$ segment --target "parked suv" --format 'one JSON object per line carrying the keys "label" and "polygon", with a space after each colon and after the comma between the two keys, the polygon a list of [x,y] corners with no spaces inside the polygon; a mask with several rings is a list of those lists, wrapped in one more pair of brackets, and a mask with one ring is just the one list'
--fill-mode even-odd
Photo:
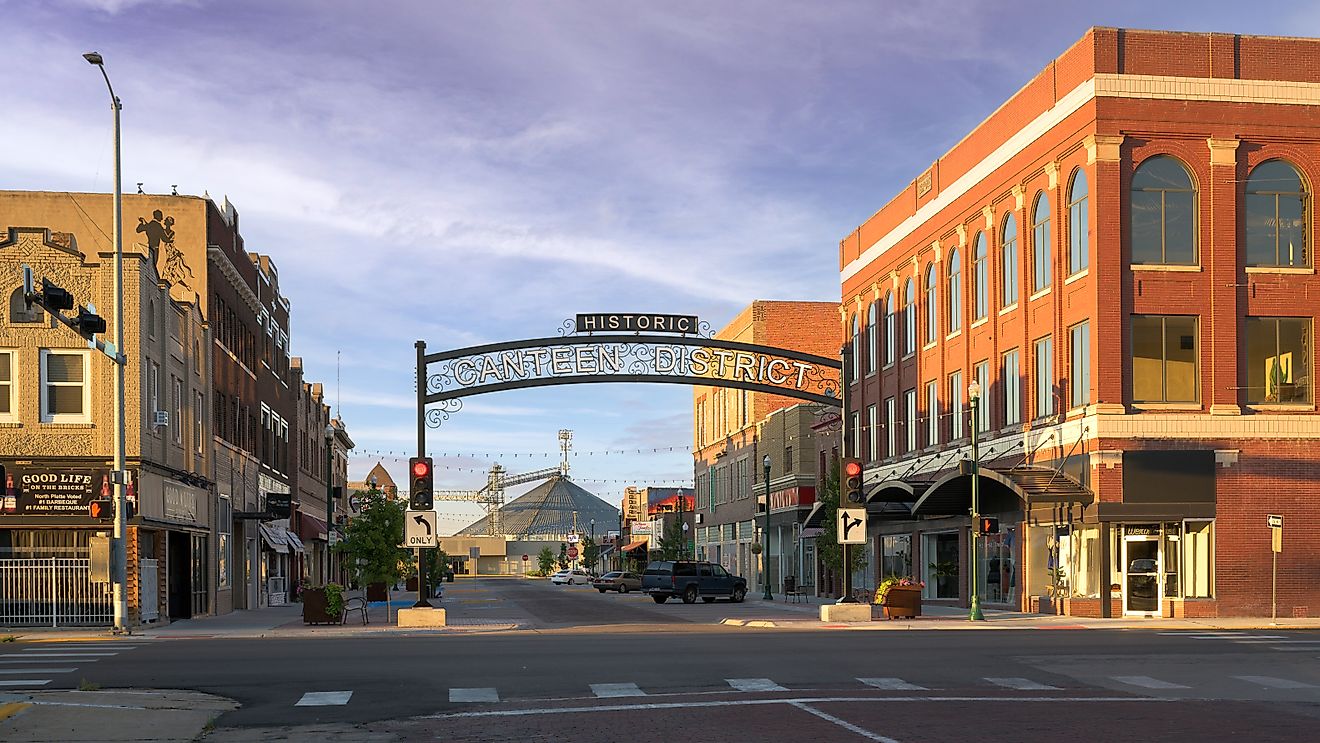
{"label": "parked suv", "polygon": [[642,591],[651,596],[656,603],[663,603],[672,596],[679,596],[686,603],[695,603],[699,596],[707,604],[719,597],[728,597],[733,603],[743,602],[748,586],[743,578],[730,574],[720,565],[702,561],[652,561],[645,569],[642,580]]}

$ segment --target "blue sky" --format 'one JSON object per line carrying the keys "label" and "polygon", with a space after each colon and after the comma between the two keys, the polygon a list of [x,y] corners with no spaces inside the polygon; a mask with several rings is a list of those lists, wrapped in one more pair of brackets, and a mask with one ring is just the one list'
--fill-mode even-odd
{"label": "blue sky", "polygon": [[[293,345],[313,380],[325,381],[360,449],[351,474],[360,477],[379,457],[367,452],[406,452],[413,442],[413,341],[424,338],[432,350],[550,334],[576,312],[632,310],[697,314],[718,327],[754,298],[838,300],[837,242],[1093,25],[1320,37],[1320,11],[1314,3],[1228,2],[743,2],[729,1],[455,2],[444,0],[374,3],[322,0],[0,0],[0,189],[110,191],[109,108],[100,76],[79,55],[100,50],[124,105],[124,187],[229,197],[239,209],[248,248],[273,255],[293,308]],[[476,398],[427,440],[439,462],[442,487],[477,486],[493,460],[517,472],[554,463],[559,428],[575,430],[574,477],[615,504],[626,483],[670,484],[691,479],[691,389],[683,386],[596,385],[510,392]],[[448,527],[464,524],[473,507],[448,505]],[[386,458],[385,464],[402,479],[405,462]]]}

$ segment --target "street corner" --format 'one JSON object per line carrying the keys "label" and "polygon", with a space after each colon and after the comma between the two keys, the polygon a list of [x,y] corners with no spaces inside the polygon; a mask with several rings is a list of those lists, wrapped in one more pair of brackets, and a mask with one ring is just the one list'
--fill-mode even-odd
{"label": "street corner", "polygon": [[137,741],[143,740],[143,731],[150,731],[150,741],[193,741],[206,731],[220,715],[238,708],[238,703],[231,699],[189,690],[122,689],[99,691],[34,691],[0,702],[0,740],[26,741],[30,743],[53,743]]}

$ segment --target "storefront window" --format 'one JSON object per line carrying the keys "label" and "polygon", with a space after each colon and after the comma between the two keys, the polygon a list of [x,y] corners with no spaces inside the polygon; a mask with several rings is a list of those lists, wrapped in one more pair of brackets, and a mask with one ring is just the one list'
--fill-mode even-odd
{"label": "storefront window", "polygon": [[1311,400],[1310,370],[1312,361],[1310,357],[1311,331],[1310,318],[1280,318],[1250,317],[1246,320],[1247,352],[1247,402],[1251,404],[1309,404]]}
{"label": "storefront window", "polygon": [[1182,580],[1183,594],[1185,598],[1208,598],[1213,596],[1214,582],[1214,546],[1213,521],[1187,521],[1184,526],[1181,549],[1182,563]]}
{"label": "storefront window", "polygon": [[1098,526],[1072,528],[1071,533],[1061,537],[1060,555],[1063,560],[1061,578],[1068,589],[1068,595],[1076,597],[1100,597],[1103,581],[1101,576],[1100,553],[1100,539]]}
{"label": "storefront window", "polygon": [[1014,555],[1016,548],[1016,528],[1008,527],[998,534],[987,535],[982,538],[980,553],[980,569],[979,578],[981,582],[980,593],[983,601],[998,604],[1017,602],[1016,561]]}
{"label": "storefront window", "polygon": [[912,575],[911,548],[911,535],[904,534],[900,535],[886,535],[882,537],[882,544],[881,567],[880,575],[882,579],[891,576],[903,577]]}
{"label": "storefront window", "polygon": [[923,579],[926,584],[924,597],[935,599],[957,599],[959,595],[960,580],[959,561],[959,536],[957,532],[924,533],[922,557],[925,564]]}

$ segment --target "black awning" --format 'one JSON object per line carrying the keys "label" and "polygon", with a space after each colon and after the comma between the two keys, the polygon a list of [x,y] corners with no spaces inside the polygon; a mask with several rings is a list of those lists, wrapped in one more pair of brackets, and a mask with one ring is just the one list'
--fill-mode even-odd
{"label": "black awning", "polygon": [[[961,474],[955,471],[931,484],[921,497],[913,503],[911,510],[913,515],[930,516],[965,516],[970,514],[973,476]],[[991,469],[980,467],[979,476],[978,509],[980,513],[1004,513],[1022,511],[1028,499],[1027,494],[1009,478]]]}

